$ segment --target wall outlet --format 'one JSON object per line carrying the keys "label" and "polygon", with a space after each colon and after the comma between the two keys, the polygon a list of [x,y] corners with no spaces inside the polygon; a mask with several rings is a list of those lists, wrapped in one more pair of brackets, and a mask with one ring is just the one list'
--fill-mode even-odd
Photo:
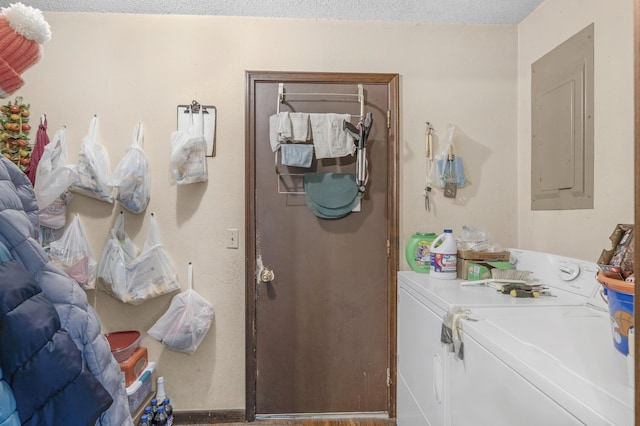
{"label": "wall outlet", "polygon": [[226,247],[229,248],[237,249],[239,246],[239,230],[237,229],[227,229],[226,233]]}

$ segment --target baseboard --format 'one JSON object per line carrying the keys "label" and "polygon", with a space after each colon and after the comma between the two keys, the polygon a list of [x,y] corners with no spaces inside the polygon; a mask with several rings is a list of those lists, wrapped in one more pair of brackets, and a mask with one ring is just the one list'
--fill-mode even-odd
{"label": "baseboard", "polygon": [[174,424],[180,425],[193,424],[231,423],[238,422],[245,422],[245,410],[218,410],[212,411],[206,410],[200,411],[194,410],[192,411],[174,411]]}
{"label": "baseboard", "polygon": [[369,420],[380,419],[388,420],[389,416],[387,412],[338,412],[336,413],[316,413],[266,414],[256,414],[256,421],[265,420],[295,420],[299,421],[310,420],[321,420],[329,422],[333,420],[343,420],[347,419],[354,420],[365,419]]}

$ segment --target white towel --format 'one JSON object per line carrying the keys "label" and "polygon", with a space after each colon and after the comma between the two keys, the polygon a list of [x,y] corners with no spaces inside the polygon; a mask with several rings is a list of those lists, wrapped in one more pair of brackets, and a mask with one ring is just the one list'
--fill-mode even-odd
{"label": "white towel", "polygon": [[309,136],[309,113],[289,113],[289,117],[291,122],[291,142],[305,142],[311,139]]}
{"label": "white towel", "polygon": [[356,148],[353,137],[347,131],[343,129],[343,121],[350,121],[350,114],[339,114],[330,113],[326,114],[309,114],[311,126],[313,142],[315,149],[316,158],[336,158],[354,154]]}
{"label": "white towel", "polygon": [[269,117],[269,133],[270,145],[273,152],[277,151],[280,145],[279,134],[278,129],[279,131],[279,115],[275,114]]}
{"label": "white towel", "polygon": [[298,113],[280,112],[269,117],[269,132],[270,144],[273,152],[276,152],[281,143],[285,143],[297,141],[304,142],[310,139],[309,134],[308,113]]}
{"label": "white towel", "polygon": [[290,140],[292,136],[292,125],[289,112],[280,112],[278,115],[279,119],[278,124],[278,133],[280,142],[285,142]]}

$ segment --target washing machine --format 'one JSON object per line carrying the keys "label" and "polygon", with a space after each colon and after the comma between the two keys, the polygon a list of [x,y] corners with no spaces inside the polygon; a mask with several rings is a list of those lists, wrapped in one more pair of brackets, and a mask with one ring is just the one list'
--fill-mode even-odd
{"label": "washing machine", "polygon": [[[556,402],[524,377],[517,364],[502,362],[499,369],[490,369],[488,360],[499,362],[499,354],[510,353],[512,344],[516,351],[529,350],[551,364],[557,357],[543,345],[523,340],[524,331],[539,330],[541,336],[556,334],[546,321],[535,324],[534,319],[524,321],[532,324],[517,335],[507,328],[500,328],[501,324],[516,323],[528,313],[538,312],[537,317],[552,317],[550,313],[589,309],[592,319],[608,332],[608,349],[612,349],[610,325],[604,302],[598,302],[600,286],[596,280],[597,267],[594,263],[545,253],[510,248],[512,262],[518,270],[531,271],[531,278],[547,286],[551,295],[537,298],[517,298],[503,294],[490,287],[482,285],[470,286],[462,285],[460,280],[439,280],[426,274],[404,271],[398,272],[398,298],[397,421],[400,426],[427,425],[441,426],[446,425],[465,426],[529,424],[536,425],[557,425],[584,424],[580,417],[566,409],[566,401]],[[462,319],[462,357],[452,350],[452,344],[442,343],[441,335],[446,314],[456,312],[469,312],[468,319]],[[563,348],[575,347],[571,332],[558,345]],[[567,321],[565,326],[586,327],[589,320],[579,321]],[[580,341],[593,353],[599,342]],[[509,408],[515,401],[523,401],[527,410]],[[617,364],[626,366],[624,356],[620,355]],[[624,389],[619,389],[618,400],[623,400]],[[611,352],[607,356],[614,360],[617,354]],[[498,335],[503,339],[499,342],[491,340]],[[565,375],[578,375],[570,370]],[[512,413],[517,413],[515,424]],[[492,318],[503,314],[500,320]],[[479,417],[479,411],[488,417]],[[576,318],[588,318],[578,314]]]}
{"label": "washing machine", "polygon": [[482,308],[471,309],[467,318],[460,321],[461,336],[464,352],[463,358],[448,357],[450,425],[510,425],[535,426],[596,425],[629,426],[634,424],[634,403],[632,383],[626,357],[613,346],[609,313],[599,305],[600,296],[596,296],[595,303],[582,306],[544,307],[537,309],[508,308],[504,309]]}

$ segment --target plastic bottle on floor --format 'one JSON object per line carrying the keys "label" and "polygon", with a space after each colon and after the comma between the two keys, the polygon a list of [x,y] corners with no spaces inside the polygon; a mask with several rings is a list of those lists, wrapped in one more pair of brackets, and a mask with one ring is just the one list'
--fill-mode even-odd
{"label": "plastic bottle on floor", "polygon": [[157,386],[156,399],[158,400],[158,404],[159,406],[163,402],[166,397],[165,389],[164,384],[164,376],[163,378],[162,376],[157,378]]}
{"label": "plastic bottle on floor", "polygon": [[173,408],[170,401],[170,398],[165,398],[163,404],[168,419],[167,424],[168,426],[172,426],[173,424],[174,417],[173,416]]}
{"label": "plastic bottle on floor", "polygon": [[148,415],[145,414],[141,416],[141,419],[139,423],[138,422],[138,426],[151,426],[151,422],[149,420]]}
{"label": "plastic bottle on floor", "polygon": [[442,279],[457,279],[457,245],[451,229],[445,229],[443,233],[434,240],[430,248],[430,271],[429,273],[431,277]]}
{"label": "plastic bottle on floor", "polygon": [[153,423],[154,425],[159,426],[166,426],[168,421],[168,418],[165,412],[165,410],[164,406],[160,406],[154,418]]}

